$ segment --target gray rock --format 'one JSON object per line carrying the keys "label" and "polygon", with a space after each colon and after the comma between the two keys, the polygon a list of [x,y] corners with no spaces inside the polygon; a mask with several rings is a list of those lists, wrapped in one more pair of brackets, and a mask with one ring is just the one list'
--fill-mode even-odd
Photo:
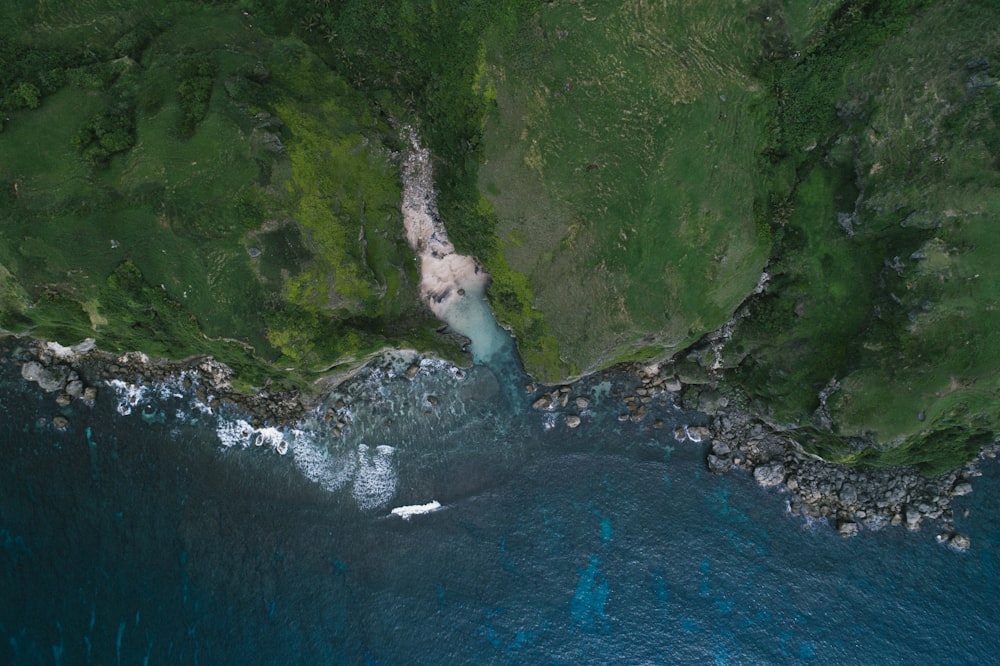
{"label": "gray rock", "polygon": [[550,397],[543,395],[532,404],[532,409],[547,409],[551,406],[552,402]]}
{"label": "gray rock", "polygon": [[51,368],[46,368],[36,361],[30,361],[22,365],[21,373],[23,378],[28,381],[36,382],[41,388],[47,392],[53,392],[62,390],[66,385],[69,372],[68,368],[61,366],[55,366]]}
{"label": "gray rock", "polygon": [[590,402],[587,398],[583,397],[577,397],[575,400],[575,404],[578,409],[583,410],[588,408]]}
{"label": "gray rock", "polygon": [[707,427],[701,426],[694,426],[687,428],[687,437],[693,442],[698,443],[706,440],[711,437],[711,432]]}
{"label": "gray rock", "polygon": [[963,496],[972,493],[973,489],[970,483],[966,482],[962,482],[955,485],[952,491],[953,496]]}
{"label": "gray rock", "polygon": [[779,462],[759,466],[754,469],[754,477],[758,484],[764,487],[772,487],[778,485],[784,481],[785,475],[785,469],[783,464]]}
{"label": "gray rock", "polygon": [[858,523],[851,520],[839,520],[837,526],[839,534],[844,537],[853,537],[858,535],[860,531],[860,526]]}
{"label": "gray rock", "polygon": [[83,394],[84,388],[83,382],[77,379],[68,382],[65,389],[66,393],[71,397],[75,398],[79,397]]}
{"label": "gray rock", "polygon": [[682,382],[678,378],[674,377],[664,381],[663,386],[664,390],[675,393],[681,391],[683,387]]}
{"label": "gray rock", "polygon": [[719,440],[715,440],[712,445],[712,452],[717,456],[726,456],[731,453],[731,449],[726,442]]}
{"label": "gray rock", "polygon": [[707,457],[707,465],[709,470],[714,473],[724,473],[729,471],[733,467],[733,463],[730,458],[717,456],[713,454],[709,454]]}
{"label": "gray rock", "polygon": [[857,501],[857,491],[853,486],[845,485],[841,489],[839,495],[841,502],[848,504],[852,504]]}
{"label": "gray rock", "polygon": [[914,530],[918,529],[922,516],[920,512],[916,507],[908,506],[905,512],[905,520],[907,529]]}
{"label": "gray rock", "polygon": [[575,415],[568,415],[566,418],[566,423],[568,428],[574,429],[578,427],[581,423],[580,417]]}
{"label": "gray rock", "polygon": [[955,551],[963,552],[967,550],[972,546],[969,537],[960,533],[956,533],[949,539],[948,546]]}

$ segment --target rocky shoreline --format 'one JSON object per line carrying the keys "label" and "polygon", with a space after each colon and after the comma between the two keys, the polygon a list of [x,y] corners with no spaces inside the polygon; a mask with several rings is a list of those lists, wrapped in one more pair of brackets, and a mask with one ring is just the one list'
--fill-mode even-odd
{"label": "rocky shoreline", "polygon": [[[255,427],[267,424],[286,424],[295,422],[308,410],[307,401],[298,391],[273,391],[266,387],[252,394],[240,393],[231,384],[233,372],[228,366],[210,357],[195,357],[179,361],[152,359],[140,352],[116,354],[99,350],[91,338],[71,347],[29,338],[12,336],[5,338],[3,346],[8,358],[19,364],[22,378],[37,384],[45,393],[53,394],[57,406],[69,406],[75,399],[92,406],[99,393],[115,380],[124,380],[141,386],[166,382],[184,375],[184,388],[191,389],[200,402],[213,409],[226,401],[252,416],[250,421]],[[66,429],[69,425],[68,418],[60,415],[53,418],[53,425],[58,429]]]}
{"label": "rocky shoreline", "polygon": [[[657,364],[624,368],[635,380],[614,388],[622,403],[619,421],[641,423],[649,419],[653,429],[663,428],[663,422],[651,415],[652,401],[662,398],[705,415],[704,424],[676,428],[673,439],[707,444],[706,467],[717,474],[740,472],[750,474],[761,487],[787,494],[788,511],[809,520],[827,520],[846,538],[893,524],[915,530],[934,522],[938,541],[960,551],[970,548],[970,539],[954,529],[953,498],[971,494],[979,460],[996,458],[1000,443],[982,450],[979,459],[936,477],[925,477],[911,467],[861,468],[825,461],[805,451],[795,439],[795,430],[778,430],[748,411],[737,396],[726,395],[713,380],[669,361]],[[114,354],[97,349],[91,339],[72,347],[11,335],[3,346],[8,358],[19,364],[22,378],[35,383],[63,408],[76,400],[92,406],[99,393],[117,379],[147,386],[185,376],[184,384],[203,403],[213,409],[226,401],[249,415],[253,427],[293,425],[312,407],[315,397],[292,391],[271,391],[267,387],[249,396],[232,388],[232,369],[208,356],[178,361],[153,360],[141,353]],[[568,385],[540,388],[533,384],[528,387],[534,410],[587,412],[590,400]],[[564,422],[569,429],[581,427],[581,416],[568,412]],[[65,430],[70,424],[65,415],[52,418],[54,428]]]}
{"label": "rocky shoreline", "polygon": [[864,529],[877,530],[889,524],[917,531],[924,524],[933,523],[938,532],[936,540],[958,551],[968,550],[971,539],[955,530],[952,500],[973,492],[972,479],[982,474],[977,468],[980,461],[996,458],[1000,450],[1000,437],[981,451],[978,459],[936,477],[926,477],[911,467],[855,467],[826,461],[805,451],[795,439],[795,431],[776,429],[748,411],[738,395],[726,395],[715,381],[697,374],[682,381],[684,370],[669,362],[648,366],[634,366],[639,388],[624,399],[628,418],[635,420],[644,417],[643,403],[658,392],[670,391],[684,407],[699,410],[712,418],[709,426],[679,429],[673,434],[678,441],[710,442],[705,464],[711,472],[721,474],[739,471],[750,474],[761,487],[787,493],[788,511],[809,520],[828,520],[844,538],[856,536]]}

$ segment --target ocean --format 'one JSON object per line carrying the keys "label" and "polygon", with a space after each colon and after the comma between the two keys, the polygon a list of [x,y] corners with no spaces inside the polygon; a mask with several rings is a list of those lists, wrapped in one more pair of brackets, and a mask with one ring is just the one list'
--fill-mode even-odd
{"label": "ocean", "polygon": [[[0,367],[0,664],[707,664],[792,663],[839,664],[990,663],[999,653],[1000,467],[987,460],[970,496],[955,499],[956,527],[973,539],[970,551],[958,554],[935,542],[933,524],[914,533],[892,526],[844,540],[830,525],[790,515],[782,492],[760,488],[743,472],[720,476],[706,472],[704,445],[674,440],[674,427],[704,423],[705,417],[661,399],[642,422],[621,421],[616,386],[629,378],[612,374],[583,379],[572,391],[589,401],[575,430],[558,414],[532,409],[520,370],[509,358],[463,370],[425,359],[412,379],[405,371],[416,362],[406,357],[375,363],[292,430],[255,429],[231,406],[210,410],[180,380],[168,386],[103,385],[93,408],[77,401],[65,409],[22,377],[9,358]],[[434,502],[441,508],[402,518],[390,510]],[[65,432],[52,426],[56,414],[70,421]],[[337,419],[349,424],[335,436]]]}

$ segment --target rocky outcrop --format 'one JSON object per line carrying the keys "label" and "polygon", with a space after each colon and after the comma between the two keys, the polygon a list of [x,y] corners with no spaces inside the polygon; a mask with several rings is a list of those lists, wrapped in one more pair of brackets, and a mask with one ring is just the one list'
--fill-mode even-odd
{"label": "rocky outcrop", "polygon": [[[22,377],[49,393],[55,393],[54,400],[59,407],[67,407],[77,400],[92,407],[104,382],[118,379],[137,384],[152,384],[166,381],[186,373],[189,378],[185,382],[203,403],[214,407],[224,400],[253,415],[254,426],[294,422],[306,411],[298,393],[293,391],[271,391],[267,385],[250,395],[236,391],[231,384],[233,372],[228,366],[210,357],[198,357],[178,362],[152,360],[143,353],[112,354],[98,350],[90,339],[72,347],[66,347],[56,343],[10,337],[7,343],[19,344],[20,351],[13,356],[20,361]],[[61,415],[57,429],[64,430],[70,426],[66,417]]]}
{"label": "rocky outcrop", "polygon": [[[864,528],[876,529],[888,524],[904,526],[911,530],[919,530],[929,520],[944,524],[946,542],[951,545],[953,512],[951,499],[966,495],[974,491],[970,480],[979,474],[974,463],[932,478],[925,477],[910,467],[860,468],[828,462],[806,452],[794,439],[794,430],[780,431],[743,411],[719,409],[709,429],[715,435],[705,461],[708,469],[716,474],[738,469],[750,472],[761,486],[789,493],[789,511],[813,519],[828,519],[835,522],[839,533],[846,537],[855,536]],[[955,550],[969,539],[960,535]],[[995,451],[987,450],[984,455],[995,456]]]}

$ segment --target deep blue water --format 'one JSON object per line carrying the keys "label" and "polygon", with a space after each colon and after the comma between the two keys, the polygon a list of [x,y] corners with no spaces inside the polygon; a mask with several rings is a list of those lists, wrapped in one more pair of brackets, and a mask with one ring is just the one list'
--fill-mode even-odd
{"label": "deep blue water", "polygon": [[[620,404],[593,380],[581,390],[594,400],[578,431],[531,409],[484,367],[459,376],[443,367],[429,365],[415,380],[359,381],[353,397],[351,436],[332,439],[318,422],[300,434],[286,433],[292,449],[282,457],[271,446],[222,447],[217,430],[241,415],[199,413],[190,395],[145,397],[125,416],[116,413],[119,397],[107,386],[92,409],[78,403],[62,411],[72,421],[68,433],[54,431],[50,418],[61,411],[7,363],[0,380],[0,664],[151,664],[750,663],[885,664],[994,662],[999,651],[1000,474],[995,463],[985,465],[972,495],[956,501],[957,527],[972,537],[973,549],[961,555],[936,544],[930,526],[915,534],[893,527],[844,541],[828,525],[808,525],[786,513],[783,495],[757,488],[745,475],[714,476],[705,471],[701,446],[672,441],[671,426],[699,419],[662,402],[642,425],[617,421]],[[406,521],[388,515],[390,507],[433,500],[444,503],[442,510]],[[663,418],[667,427],[652,429],[653,417]]]}

